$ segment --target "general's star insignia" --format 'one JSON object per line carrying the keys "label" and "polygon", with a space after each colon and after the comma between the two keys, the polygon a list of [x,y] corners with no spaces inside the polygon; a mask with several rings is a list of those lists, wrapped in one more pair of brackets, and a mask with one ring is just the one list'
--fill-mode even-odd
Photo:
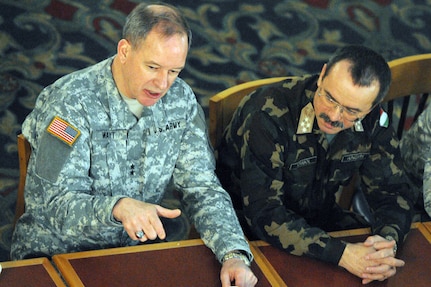
{"label": "general's star insignia", "polygon": [[308,103],[301,111],[301,113],[299,121],[297,130],[297,134],[310,133],[312,132],[313,125],[315,116],[314,109],[311,103]]}

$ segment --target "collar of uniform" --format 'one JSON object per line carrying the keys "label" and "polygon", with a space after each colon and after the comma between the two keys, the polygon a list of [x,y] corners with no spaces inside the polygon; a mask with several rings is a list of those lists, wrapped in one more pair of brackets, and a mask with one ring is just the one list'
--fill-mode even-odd
{"label": "collar of uniform", "polygon": [[313,106],[311,102],[309,102],[306,106],[302,108],[298,124],[297,131],[296,133],[299,134],[311,133],[313,129],[314,120],[315,118],[315,114]]}

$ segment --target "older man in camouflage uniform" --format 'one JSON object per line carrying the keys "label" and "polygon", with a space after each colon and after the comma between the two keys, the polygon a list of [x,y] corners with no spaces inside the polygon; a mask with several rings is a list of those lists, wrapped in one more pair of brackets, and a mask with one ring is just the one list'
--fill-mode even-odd
{"label": "older man in camouflage uniform", "polygon": [[403,134],[400,143],[401,154],[403,159],[406,172],[412,180],[415,188],[417,188],[419,195],[416,208],[419,210],[425,209],[428,216],[427,219],[431,216],[431,105],[429,105],[422,113],[408,131]]}
{"label": "older man in camouflage uniform", "polygon": [[[323,68],[320,75],[289,78],[285,81],[261,88],[243,99],[226,131],[224,140],[219,148],[218,171],[222,180],[229,192],[241,202],[246,220],[253,235],[295,255],[303,255],[339,265],[363,279],[363,283],[385,279],[395,274],[395,267],[402,266],[404,262],[395,258],[395,241],[400,245],[410,229],[412,202],[406,178],[402,171],[398,143],[393,128],[388,125],[386,115],[379,105],[390,84],[390,70],[383,58],[374,52],[362,46],[347,46],[339,51]],[[336,204],[335,194],[341,186],[348,184],[353,175],[359,171],[362,186],[373,211],[372,235],[362,244],[350,244],[328,235],[328,231],[368,226],[365,220],[358,215],[343,210]]]}
{"label": "older man in camouflage uniform", "polygon": [[88,68],[63,77],[41,93],[32,112],[23,123],[23,133],[32,146],[26,185],[26,212],[19,220],[14,233],[11,257],[16,259],[135,244],[157,238],[166,239],[166,232],[159,217],[170,219],[177,218],[182,212],[178,209],[168,209],[159,205],[171,182],[180,193],[186,210],[207,246],[211,248],[222,263],[221,278],[222,286],[230,286],[232,280],[239,286],[254,286],[258,281],[248,266],[252,255],[238,221],[229,196],[221,186],[214,172],[215,163],[208,139],[204,115],[190,87],[177,76],[184,66],[191,39],[190,31],[185,20],[175,8],[165,5],[149,5],[141,4],[130,14],[124,29],[124,38],[118,42],[117,55]]}

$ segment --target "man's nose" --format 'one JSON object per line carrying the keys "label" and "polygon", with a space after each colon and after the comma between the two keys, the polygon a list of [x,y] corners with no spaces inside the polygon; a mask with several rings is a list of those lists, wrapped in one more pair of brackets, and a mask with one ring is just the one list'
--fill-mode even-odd
{"label": "man's nose", "polygon": [[343,107],[342,107],[339,105],[335,105],[328,114],[328,115],[332,122],[333,121],[341,121],[342,119]]}
{"label": "man's nose", "polygon": [[159,89],[163,90],[167,88],[168,84],[168,72],[166,71],[162,71],[162,70],[158,72],[154,80],[154,82],[158,89]]}

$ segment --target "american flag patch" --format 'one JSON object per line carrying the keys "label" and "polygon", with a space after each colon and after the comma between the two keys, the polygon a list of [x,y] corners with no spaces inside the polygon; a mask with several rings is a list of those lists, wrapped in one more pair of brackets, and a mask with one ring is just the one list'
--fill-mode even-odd
{"label": "american flag patch", "polygon": [[58,138],[70,146],[72,146],[75,141],[76,141],[80,134],[80,131],[70,124],[57,116],[56,115],[49,125],[47,129],[48,132],[54,136]]}

